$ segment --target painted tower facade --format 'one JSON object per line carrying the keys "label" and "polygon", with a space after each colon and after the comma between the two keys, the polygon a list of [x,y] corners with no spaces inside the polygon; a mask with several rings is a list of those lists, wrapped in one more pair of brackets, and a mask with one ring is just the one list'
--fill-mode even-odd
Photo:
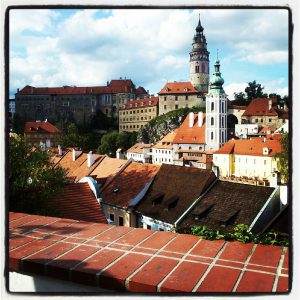
{"label": "painted tower facade", "polygon": [[214,66],[215,70],[211,80],[209,88],[209,92],[206,96],[206,150],[217,150],[224,145],[227,141],[227,96],[223,88],[224,79],[222,78],[220,70],[220,63],[218,59],[217,59]]}
{"label": "painted tower facade", "polygon": [[192,49],[190,53],[190,81],[195,88],[200,92],[207,93],[209,84],[209,53],[207,47],[206,39],[203,32],[204,29],[201,24],[200,19],[200,15],[198,24],[196,28],[196,33],[193,38]]}

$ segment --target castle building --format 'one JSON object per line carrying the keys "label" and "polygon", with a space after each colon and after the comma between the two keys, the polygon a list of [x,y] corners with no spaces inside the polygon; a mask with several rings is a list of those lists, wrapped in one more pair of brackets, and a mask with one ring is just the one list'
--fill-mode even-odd
{"label": "castle building", "polygon": [[201,24],[200,19],[200,15],[198,24],[196,28],[196,33],[193,38],[192,49],[190,53],[190,81],[195,88],[200,92],[207,93],[209,84],[209,53],[207,49],[207,45],[206,38],[203,32],[204,30]]}
{"label": "castle building", "polygon": [[143,98],[149,95],[142,86],[137,88],[130,79],[120,79],[116,80],[112,80],[105,86],[81,87],[72,86],[54,87],[40,87],[26,86],[15,94],[15,101],[16,111],[25,121],[40,120],[47,119],[51,122],[56,122],[63,119],[79,123],[87,123],[96,112],[98,110],[100,110],[109,117],[117,117],[119,108],[131,99]]}
{"label": "castle building", "polygon": [[215,71],[211,80],[209,92],[206,97],[206,132],[205,136],[206,146],[206,150],[217,150],[224,145],[227,141],[227,96],[224,91],[222,85],[223,87],[224,80],[221,75],[220,68],[220,63],[218,59],[217,59],[214,66],[215,67]]}

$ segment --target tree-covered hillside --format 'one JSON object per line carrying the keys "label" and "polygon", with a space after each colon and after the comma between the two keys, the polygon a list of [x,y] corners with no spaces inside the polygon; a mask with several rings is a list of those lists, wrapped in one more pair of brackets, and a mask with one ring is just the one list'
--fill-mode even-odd
{"label": "tree-covered hillside", "polygon": [[160,140],[167,134],[173,130],[178,128],[190,111],[191,112],[197,113],[201,111],[205,113],[205,108],[201,107],[195,107],[191,108],[182,108],[177,110],[171,111],[165,114],[159,116],[152,120],[138,132],[137,141],[147,143],[156,143]]}

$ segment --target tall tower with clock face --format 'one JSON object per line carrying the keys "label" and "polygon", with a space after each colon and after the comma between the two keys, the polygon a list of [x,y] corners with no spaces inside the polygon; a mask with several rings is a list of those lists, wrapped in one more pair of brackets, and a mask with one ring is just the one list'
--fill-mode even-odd
{"label": "tall tower with clock face", "polygon": [[199,14],[199,20],[198,24],[196,28],[196,33],[193,38],[192,49],[190,53],[190,81],[195,88],[200,92],[207,93],[209,84],[209,53],[207,47],[206,39],[203,33],[204,28],[201,25],[200,18]]}

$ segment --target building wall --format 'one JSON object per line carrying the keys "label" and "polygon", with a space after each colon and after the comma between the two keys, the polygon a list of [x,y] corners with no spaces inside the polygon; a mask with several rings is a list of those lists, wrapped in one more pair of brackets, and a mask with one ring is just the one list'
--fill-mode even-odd
{"label": "building wall", "polygon": [[181,108],[189,107],[190,108],[194,106],[206,107],[205,106],[205,96],[198,94],[192,94],[186,93],[188,94],[170,95],[159,95],[159,115],[161,115],[173,110],[175,110]]}
{"label": "building wall", "polygon": [[235,127],[235,135],[241,138],[242,138],[246,139],[248,134],[257,134],[259,132],[259,128],[257,124],[236,124]]}
{"label": "building wall", "polygon": [[149,229],[159,231],[171,231],[171,230],[174,226],[171,224],[165,223],[159,220],[154,219],[146,216],[141,215],[138,220],[138,223],[140,228]]}
{"label": "building wall", "polygon": [[118,226],[122,226],[119,221],[119,217],[123,218],[123,226],[128,227],[137,227],[137,220],[135,214],[134,214],[130,211],[128,211],[124,209],[118,208],[105,203],[102,203],[102,206],[105,211],[106,216],[109,218],[110,218],[110,214],[113,214],[114,216],[114,222],[110,224],[113,224]]}
{"label": "building wall", "polygon": [[242,119],[242,123],[245,124],[257,124],[261,127],[274,127],[278,128],[282,126],[286,121],[285,119],[280,119],[276,116],[255,116],[247,117],[243,116]]}
{"label": "building wall", "polygon": [[241,124],[242,122],[242,116],[245,111],[246,110],[238,109],[229,108],[228,111],[228,115],[232,115],[231,114],[235,116],[236,116],[237,120],[238,120],[238,124]]}
{"label": "building wall", "polygon": [[119,114],[119,132],[129,131],[128,132],[138,131],[143,127],[148,124],[148,122],[158,116],[158,107],[156,106],[139,106],[141,107],[136,107],[125,109],[120,109]]}
{"label": "building wall", "polygon": [[173,151],[172,149],[154,148],[152,150],[152,162],[153,164],[157,164],[159,165],[163,163],[166,164],[173,164]]}
{"label": "building wall", "polygon": [[267,178],[265,179],[271,180],[273,171],[278,171],[276,161],[272,157],[266,156],[259,156],[241,155],[219,154],[213,154],[213,164],[219,167],[220,176],[229,176],[234,175],[239,177],[243,176],[252,178],[253,177],[257,177],[260,179]]}
{"label": "building wall", "polygon": [[[39,146],[41,142],[42,143],[46,145],[46,147],[54,147],[58,146],[58,142],[60,135],[59,133],[39,133],[35,132],[37,133],[24,134],[26,141],[27,145],[32,146]],[[50,145],[47,145],[48,141],[50,142]]]}

